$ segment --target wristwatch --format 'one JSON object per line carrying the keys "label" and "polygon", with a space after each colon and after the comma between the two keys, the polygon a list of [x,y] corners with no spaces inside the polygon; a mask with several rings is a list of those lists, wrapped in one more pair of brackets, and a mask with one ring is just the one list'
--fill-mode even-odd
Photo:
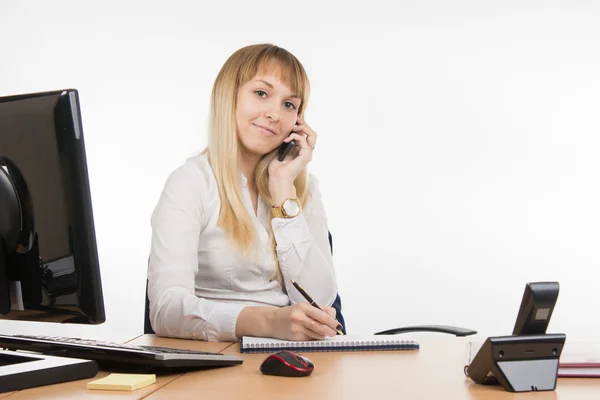
{"label": "wristwatch", "polygon": [[281,206],[273,206],[271,209],[271,213],[273,218],[294,218],[300,213],[301,209],[300,203],[297,198],[287,198]]}

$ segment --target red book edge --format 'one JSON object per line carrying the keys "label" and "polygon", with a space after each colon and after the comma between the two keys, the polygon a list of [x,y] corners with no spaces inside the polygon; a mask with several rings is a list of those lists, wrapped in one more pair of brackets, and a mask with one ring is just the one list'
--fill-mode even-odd
{"label": "red book edge", "polygon": [[560,363],[559,361],[559,368],[600,368],[600,362],[576,363],[573,362],[569,363]]}
{"label": "red book edge", "polygon": [[589,372],[589,371],[585,373],[573,373],[565,374],[566,370],[570,371],[568,372],[578,371],[578,368],[567,368],[562,370],[559,368],[558,372],[557,377],[562,378],[596,378],[600,377],[600,370],[597,372]]}

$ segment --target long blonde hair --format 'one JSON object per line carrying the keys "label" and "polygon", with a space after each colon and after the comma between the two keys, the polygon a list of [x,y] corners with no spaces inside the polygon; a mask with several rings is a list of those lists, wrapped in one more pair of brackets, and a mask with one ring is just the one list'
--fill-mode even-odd
{"label": "long blonde hair", "polygon": [[[271,44],[259,44],[245,47],[238,50],[230,56],[221,69],[213,85],[209,123],[208,154],[209,159],[217,184],[221,203],[218,224],[225,234],[237,247],[243,255],[247,256],[259,248],[257,234],[250,214],[243,202],[241,187],[241,175],[239,167],[239,161],[241,149],[238,142],[235,110],[239,88],[260,72],[274,72],[269,68],[274,67],[280,74],[279,78],[292,92],[297,94],[302,100],[297,112],[302,117],[309,94],[309,83],[307,75],[302,65],[295,56],[286,50]],[[269,180],[268,165],[277,153],[277,148],[261,158],[255,170],[254,178],[259,193],[270,205],[272,201],[268,184]],[[304,204],[307,197],[307,172],[305,168],[295,179],[294,184],[300,203]],[[270,222],[268,227],[276,268],[276,276],[280,277],[279,267],[275,251],[275,242]]]}

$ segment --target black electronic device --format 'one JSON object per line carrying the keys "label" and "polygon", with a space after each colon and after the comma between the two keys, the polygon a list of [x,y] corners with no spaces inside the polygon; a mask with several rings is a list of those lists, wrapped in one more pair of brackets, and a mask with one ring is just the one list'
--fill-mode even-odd
{"label": "black electronic device", "polygon": [[488,337],[467,369],[468,376],[474,381],[481,384],[502,385],[507,391],[516,392],[555,390],[556,385],[559,359],[566,338],[564,334],[549,334],[545,335],[532,335]]}
{"label": "black electronic device", "polygon": [[105,322],[105,315],[85,151],[77,90],[59,91],[0,97],[0,200],[0,301],[0,319],[97,324]]}
{"label": "black electronic device", "polygon": [[559,286],[558,282],[533,282],[526,285],[522,300],[513,331],[513,335],[540,334],[545,334],[557,300],[559,292]]}
{"label": "black electronic device", "polygon": [[263,374],[270,375],[290,377],[301,377],[308,376],[314,371],[314,365],[312,361],[305,357],[293,352],[286,350],[281,350],[266,357],[261,364],[260,370]]}
{"label": "black electronic device", "polygon": [[287,143],[285,141],[279,148],[278,157],[278,161],[282,162],[288,154],[292,151],[295,146],[295,140],[291,140],[291,141]]}
{"label": "black electronic device", "polygon": [[516,322],[513,335],[492,337],[488,337],[471,362],[465,369],[466,374],[475,382],[481,384],[501,384],[506,391],[516,392],[553,390],[556,388],[559,360],[566,338],[565,334],[546,334],[546,330],[557,299],[559,286],[557,282],[534,282],[526,285]]}
{"label": "black electronic device", "polygon": [[23,350],[58,355],[65,357],[79,358],[93,360],[99,364],[100,369],[132,373],[173,373],[179,370],[187,370],[220,367],[242,364],[242,359],[236,356],[213,352],[209,352],[144,345],[122,344],[77,338],[21,335],[0,335],[0,347],[15,350]]}

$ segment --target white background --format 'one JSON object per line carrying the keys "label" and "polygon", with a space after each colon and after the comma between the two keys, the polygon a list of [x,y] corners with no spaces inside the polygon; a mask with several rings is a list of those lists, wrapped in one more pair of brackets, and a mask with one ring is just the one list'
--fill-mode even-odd
{"label": "white background", "polygon": [[485,335],[510,335],[526,281],[558,280],[562,287],[549,331],[566,333],[568,338],[597,338],[600,331],[598,282],[600,278],[600,117],[600,4],[596,1],[447,1],[287,2],[276,1],[182,2],[116,1],[90,2],[56,1],[0,1],[0,96],[76,87],[80,95],[107,315],[107,322],[99,326],[69,326],[0,322],[2,333],[44,333],[124,341],[142,332],[145,276],[150,236],[149,219],[168,173],[205,147],[208,103],[212,82],[228,55],[245,44],[272,42],[293,52],[305,65],[313,87],[306,118],[320,136],[310,170],[319,177],[334,239],[336,269],[349,332],[368,333],[403,325],[428,323],[467,326]]}

